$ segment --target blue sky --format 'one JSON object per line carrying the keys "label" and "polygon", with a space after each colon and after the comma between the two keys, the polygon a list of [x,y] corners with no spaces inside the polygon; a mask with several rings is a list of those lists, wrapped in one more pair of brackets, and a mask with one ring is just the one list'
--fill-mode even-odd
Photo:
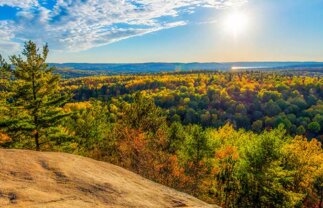
{"label": "blue sky", "polygon": [[[51,51],[49,61],[54,62],[98,62],[102,63],[115,62],[205,62],[256,61],[323,61],[323,0],[64,0],[0,0],[0,54],[6,56],[20,52],[24,41],[31,39],[40,44],[48,42]],[[247,23],[243,24],[240,17],[245,18]],[[232,17],[236,16],[233,21],[226,21]],[[239,29],[239,33],[231,33]]]}

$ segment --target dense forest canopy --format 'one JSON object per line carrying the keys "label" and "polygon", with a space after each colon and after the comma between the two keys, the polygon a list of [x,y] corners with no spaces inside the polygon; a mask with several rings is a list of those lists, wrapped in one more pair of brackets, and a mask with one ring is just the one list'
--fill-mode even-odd
{"label": "dense forest canopy", "polygon": [[0,146],[7,148],[22,148],[49,151],[60,151],[78,154],[113,163],[133,171],[147,178],[194,195],[208,202],[228,207],[321,207],[323,198],[323,152],[321,147],[323,127],[323,82],[319,74],[283,73],[253,71],[247,72],[181,72],[144,75],[99,76],[64,80],[54,73],[56,69],[46,64],[48,49],[45,45],[41,53],[33,42],[27,42],[21,56],[11,56],[9,65],[0,57]]}
{"label": "dense forest canopy", "polygon": [[251,71],[247,72],[206,72],[201,71],[196,72],[144,75],[106,76],[64,80],[63,85],[66,89],[73,91],[75,101],[87,101],[92,98],[107,101],[116,107],[132,101],[134,93],[140,92],[148,98],[152,98],[157,106],[161,107],[170,122],[178,121],[185,125],[192,124],[199,124],[205,127],[219,127],[229,122],[237,129],[242,128],[259,132],[265,129],[271,129],[283,124],[291,135],[305,135],[309,138],[315,137],[322,141],[323,123],[322,111],[323,107],[323,80],[318,76],[298,76],[291,74],[279,74],[272,72]]}

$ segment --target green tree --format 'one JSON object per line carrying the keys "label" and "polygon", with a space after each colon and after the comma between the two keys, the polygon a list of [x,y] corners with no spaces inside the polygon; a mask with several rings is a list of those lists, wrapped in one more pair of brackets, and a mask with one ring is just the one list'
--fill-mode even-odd
{"label": "green tree", "polygon": [[280,113],[281,111],[280,107],[272,100],[269,101],[269,102],[264,105],[264,110],[268,116],[274,116]]}
{"label": "green tree", "polygon": [[192,177],[192,182],[191,191],[196,193],[197,191],[203,176],[205,173],[206,163],[205,159],[209,157],[211,152],[210,149],[210,145],[206,136],[205,132],[201,126],[197,125],[191,125],[186,128],[187,134],[184,143],[181,150],[180,149],[179,155],[186,165],[186,169],[189,176]]}
{"label": "green tree", "polygon": [[122,123],[132,128],[139,129],[139,128],[145,131],[149,131],[153,133],[156,133],[160,128],[166,124],[166,119],[161,110],[161,109],[156,106],[153,100],[145,97],[139,92],[134,95],[133,102],[129,105],[125,106],[124,111],[124,113],[122,119]]}
{"label": "green tree", "polygon": [[0,56],[0,101],[3,105],[4,103],[2,102],[5,102],[7,97],[9,96],[9,90],[10,86],[11,68],[9,64],[8,65],[4,59],[3,59],[1,55]]}
{"label": "green tree", "polygon": [[89,107],[79,110],[75,110],[71,116],[64,120],[64,126],[68,127],[68,129],[74,132],[74,137],[77,142],[78,146],[78,153],[84,155],[91,155],[96,157],[100,160],[101,152],[109,153],[112,152],[114,145],[114,138],[107,138],[110,134],[111,130],[111,123],[108,122],[109,116],[108,107],[99,101],[92,101]]}
{"label": "green tree", "polygon": [[311,132],[316,133],[318,133],[321,129],[321,127],[319,123],[317,122],[311,122],[308,126],[308,128]]}
{"label": "green tree", "polygon": [[173,122],[170,127],[168,131],[168,137],[167,146],[166,150],[170,153],[176,153],[181,147],[185,139],[186,135],[184,128],[181,123],[177,122]]}
{"label": "green tree", "polygon": [[10,132],[25,132],[25,136],[33,137],[36,150],[40,150],[41,144],[47,143],[45,140],[50,138],[51,132],[55,132],[60,120],[67,115],[60,107],[66,102],[69,96],[60,91],[59,86],[60,76],[53,74],[55,67],[49,67],[46,61],[49,50],[47,45],[44,46],[41,54],[35,43],[31,41],[25,43],[24,49],[21,56],[17,56],[15,55],[10,57],[11,65],[13,66],[12,75],[13,81],[11,87],[12,96],[9,97],[10,103],[11,117],[7,119],[3,119],[0,125]]}
{"label": "green tree", "polygon": [[306,133],[306,130],[303,125],[301,125],[297,128],[296,132],[298,135],[302,135]]}
{"label": "green tree", "polygon": [[258,120],[254,122],[253,121],[252,127],[253,131],[258,132],[258,133],[261,132],[261,131],[263,127],[263,121],[262,120]]}
{"label": "green tree", "polygon": [[239,172],[240,172],[240,177],[241,191],[239,195],[238,201],[242,200],[239,205],[242,207],[277,207],[280,205],[284,205],[281,207],[289,207],[287,206],[292,198],[292,193],[285,190],[284,185],[288,183],[288,176],[289,172],[282,169],[280,164],[281,152],[281,146],[284,145],[285,135],[284,137],[285,131],[281,126],[278,129],[258,135],[254,135],[253,137],[241,154],[244,156],[244,160],[241,164]]}

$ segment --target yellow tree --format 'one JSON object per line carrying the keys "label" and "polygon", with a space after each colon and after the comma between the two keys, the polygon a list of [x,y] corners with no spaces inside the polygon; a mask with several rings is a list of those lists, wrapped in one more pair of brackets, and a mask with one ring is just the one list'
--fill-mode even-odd
{"label": "yellow tree", "polygon": [[322,204],[322,184],[319,184],[316,189],[316,182],[323,180],[323,153],[321,143],[314,139],[308,142],[307,139],[301,136],[296,136],[292,141],[292,142],[284,146],[283,150],[284,154],[284,162],[285,168],[293,171],[293,181],[291,189],[293,191],[299,193],[303,195],[303,203],[307,204],[309,207]]}

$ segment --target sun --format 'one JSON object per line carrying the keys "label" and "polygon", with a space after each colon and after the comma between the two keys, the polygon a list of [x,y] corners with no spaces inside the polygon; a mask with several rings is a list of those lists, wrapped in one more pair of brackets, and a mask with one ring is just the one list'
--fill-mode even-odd
{"label": "sun", "polygon": [[248,15],[245,13],[237,11],[234,12],[229,14],[225,17],[223,22],[223,26],[226,32],[235,37],[237,37],[239,36],[247,29],[249,20],[248,19]]}

